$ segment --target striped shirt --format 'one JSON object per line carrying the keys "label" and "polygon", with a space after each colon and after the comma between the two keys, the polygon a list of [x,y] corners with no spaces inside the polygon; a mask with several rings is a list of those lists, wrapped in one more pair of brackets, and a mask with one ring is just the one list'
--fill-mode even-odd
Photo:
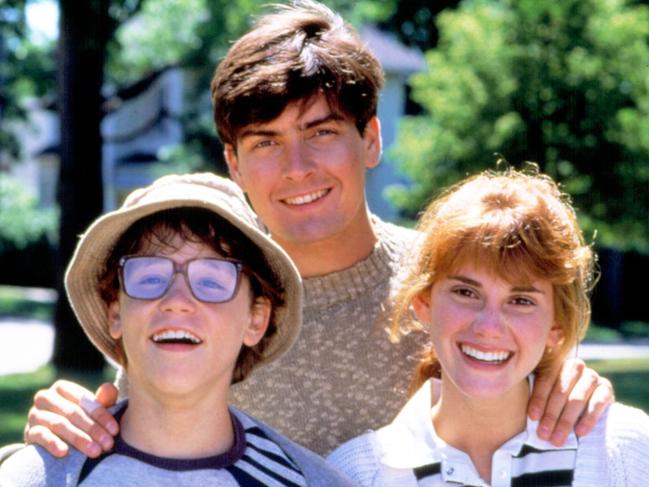
{"label": "striped shirt", "polygon": [[489,485],[481,480],[472,465],[466,463],[466,459],[454,457],[451,453],[447,459],[412,468],[410,484],[422,487],[437,487],[453,485],[482,486],[502,486],[521,487],[526,486],[563,487],[572,485],[576,456],[576,448],[550,449],[539,449],[523,443],[519,451],[515,453],[498,454],[502,448],[494,456],[494,462],[492,466],[492,481]]}
{"label": "striped shirt", "polygon": [[[229,451],[215,456],[197,459],[177,459],[158,457],[141,451],[128,444],[119,436],[115,439],[115,446],[113,450],[96,459],[87,459],[81,472],[78,485],[88,487],[111,485],[113,487],[140,485],[171,486],[193,486],[216,485],[225,487],[234,486],[254,487],[259,486],[307,486],[306,480],[299,468],[277,443],[273,441],[254,423],[247,417],[238,418],[231,414],[234,430],[235,441]],[[123,414],[125,408],[116,413],[116,419]]]}
{"label": "striped shirt", "polygon": [[[508,487],[529,486],[562,487],[572,485],[577,457],[578,441],[573,432],[562,447],[556,447],[536,436],[538,422],[528,419],[526,429],[502,445],[492,456],[492,477],[490,483],[482,480],[468,455],[448,444],[436,434],[430,414],[432,381],[428,381],[411,399],[394,421],[390,425],[353,440],[333,452],[329,460],[363,485],[398,485],[402,487],[444,487],[461,485],[483,487]],[[439,383],[433,382],[436,391]]]}

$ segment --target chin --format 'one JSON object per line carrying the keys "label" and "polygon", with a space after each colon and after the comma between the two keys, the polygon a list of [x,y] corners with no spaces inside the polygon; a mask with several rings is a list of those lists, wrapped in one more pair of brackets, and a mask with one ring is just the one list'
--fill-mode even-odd
{"label": "chin", "polygon": [[483,400],[493,400],[502,398],[515,387],[512,383],[492,382],[477,379],[475,382],[462,383],[458,384],[458,389],[465,395],[472,398]]}

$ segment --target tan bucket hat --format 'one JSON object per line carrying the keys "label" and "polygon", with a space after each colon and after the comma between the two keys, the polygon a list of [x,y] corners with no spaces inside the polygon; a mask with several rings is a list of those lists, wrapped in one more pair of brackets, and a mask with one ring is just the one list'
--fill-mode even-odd
{"label": "tan bucket hat", "polygon": [[284,250],[269,237],[246,201],[242,190],[231,180],[208,173],[173,175],[161,177],[149,186],[133,191],[126,199],[120,208],[98,218],[81,237],[65,275],[65,285],[71,306],[89,339],[104,354],[114,360],[118,359],[118,344],[108,333],[108,309],[98,290],[98,279],[113,248],[123,233],[134,223],[144,217],[168,209],[187,207],[198,207],[212,211],[232,224],[258,246],[285,289],[284,305],[276,311],[277,332],[268,344],[256,366],[272,361],[287,351],[297,338],[301,324],[302,289],[300,276],[295,266]]}

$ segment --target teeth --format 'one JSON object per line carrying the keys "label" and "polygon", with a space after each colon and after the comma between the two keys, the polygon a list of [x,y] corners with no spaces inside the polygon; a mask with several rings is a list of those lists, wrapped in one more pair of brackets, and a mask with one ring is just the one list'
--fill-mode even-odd
{"label": "teeth", "polygon": [[189,342],[195,344],[200,344],[201,340],[194,335],[186,331],[182,330],[166,330],[159,333],[153,334],[152,340],[157,343],[161,343],[165,342],[176,341]]}
{"label": "teeth", "polygon": [[328,190],[321,190],[315,192],[295,197],[285,199],[284,202],[291,205],[302,205],[307,204],[316,200],[322,197],[327,194]]}
{"label": "teeth", "polygon": [[462,343],[461,348],[462,352],[467,355],[478,360],[486,362],[499,363],[503,362],[508,359],[511,354],[512,353],[504,351],[494,352],[484,352],[473,348]]}

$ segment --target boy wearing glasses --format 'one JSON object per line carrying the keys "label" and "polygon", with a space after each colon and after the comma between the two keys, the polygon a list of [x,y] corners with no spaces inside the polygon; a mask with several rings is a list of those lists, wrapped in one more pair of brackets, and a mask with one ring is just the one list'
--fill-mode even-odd
{"label": "boy wearing glasses", "polygon": [[10,457],[0,468],[0,484],[4,486],[138,485],[265,485],[348,485],[346,479],[318,458],[244,413],[228,406],[230,385],[244,380],[252,370],[277,358],[289,349],[298,334],[301,318],[301,286],[298,272],[284,251],[261,231],[242,193],[234,183],[210,174],[165,177],[129,196],[121,208],[96,220],[81,239],[65,277],[66,289],[77,318],[95,346],[124,369],[129,382],[129,398],[115,406],[114,413],[121,427],[112,450],[93,460],[74,450],[64,459],[56,459],[37,446],[29,446]]}

